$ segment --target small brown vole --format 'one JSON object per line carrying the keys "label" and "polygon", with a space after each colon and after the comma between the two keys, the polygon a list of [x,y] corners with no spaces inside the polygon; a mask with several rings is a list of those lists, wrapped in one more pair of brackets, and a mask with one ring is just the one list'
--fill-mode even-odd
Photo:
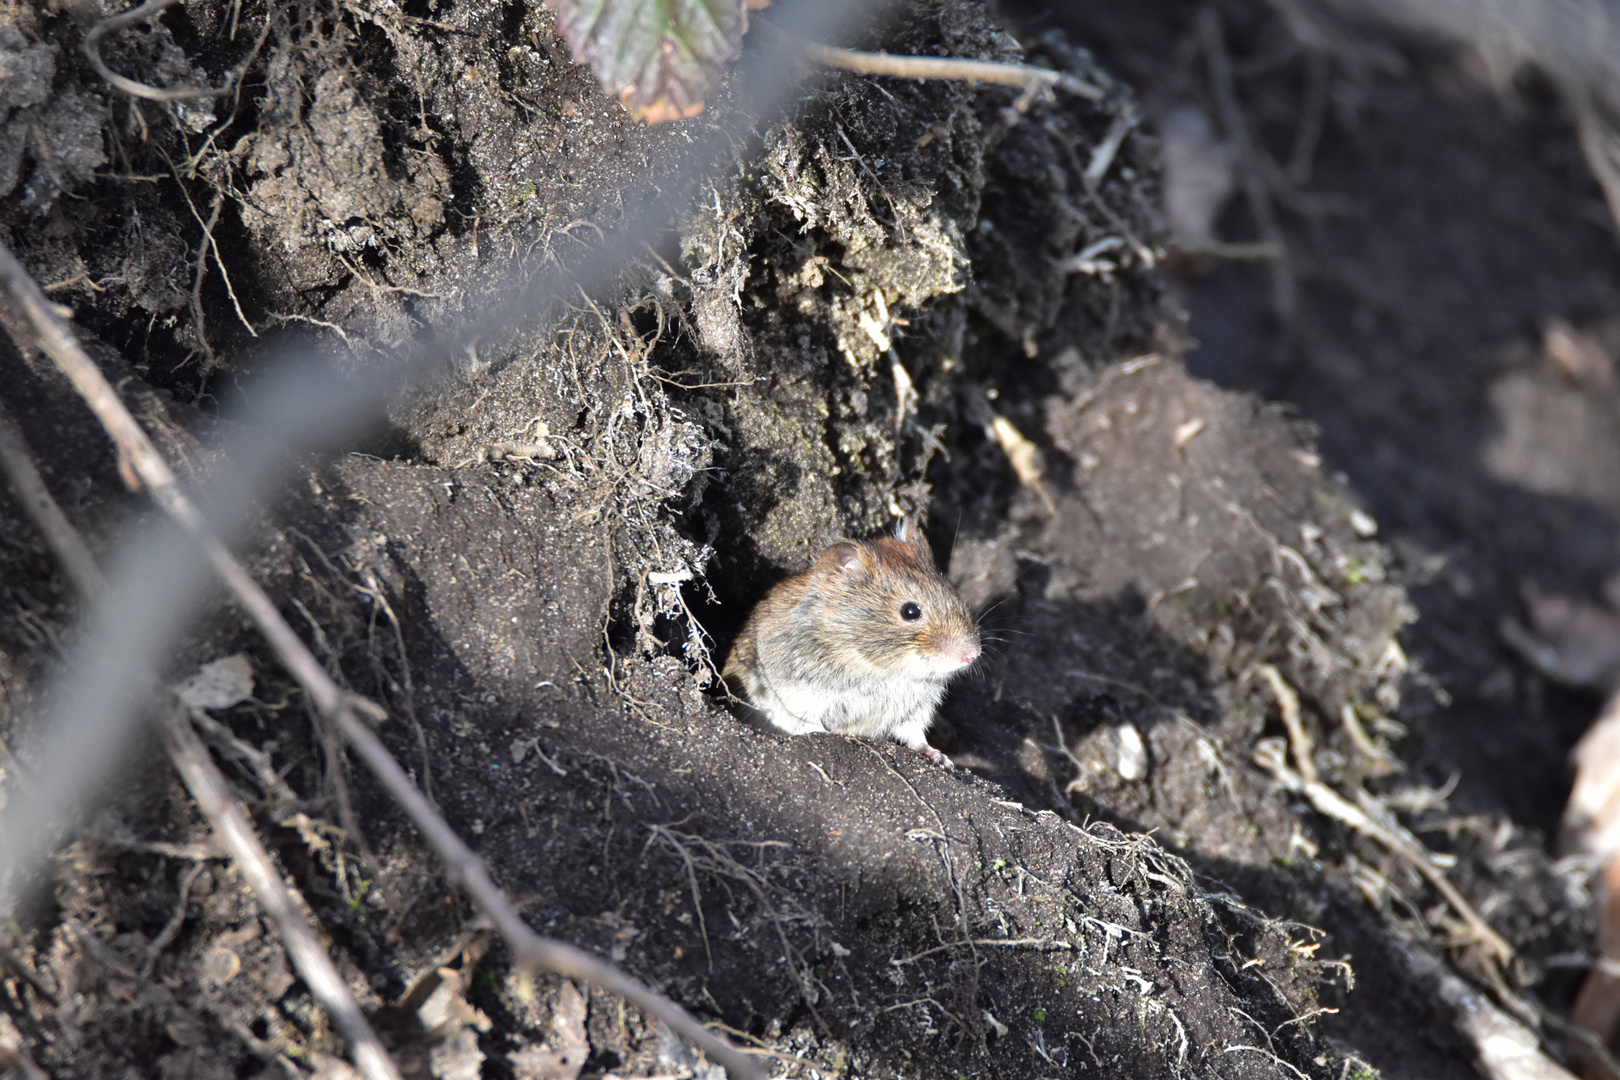
{"label": "small brown vole", "polygon": [[777,585],[754,608],[730,653],[723,673],[727,684],[770,724],[790,734],[824,731],[898,741],[947,768],[951,760],[927,743],[926,734],[949,679],[980,657],[980,638],[967,607],[937,567],[918,523],[907,518],[893,536],[870,541],[844,540],[827,549],[812,568]]}

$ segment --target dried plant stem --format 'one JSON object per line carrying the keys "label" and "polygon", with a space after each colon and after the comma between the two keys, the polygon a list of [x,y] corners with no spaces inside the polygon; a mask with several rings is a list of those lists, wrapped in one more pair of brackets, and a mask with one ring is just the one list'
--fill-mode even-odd
{"label": "dried plant stem", "polygon": [[55,501],[42,479],[27,445],[9,410],[0,401],[0,470],[4,471],[24,509],[79,594],[85,597],[97,596],[104,588],[104,579],[87,545]]}
{"label": "dried plant stem", "polygon": [[[990,83],[1020,88],[1024,93],[1020,100],[1020,107],[1038,94],[1056,89],[1091,102],[1101,101],[1106,95],[1105,90],[1066,73],[1028,65],[969,59],[891,54],[886,52],[867,52],[835,47],[793,38],[793,42],[807,58],[822,65],[861,74],[917,79],[936,79]],[[757,23],[788,37],[763,19]]]}
{"label": "dried plant stem", "polygon": [[1307,780],[1285,763],[1282,750],[1263,741],[1255,753],[1255,762],[1271,774],[1281,786],[1304,796],[1318,813],[1336,820],[1373,839],[1413,868],[1433,886],[1467,925],[1475,940],[1501,963],[1510,963],[1514,956],[1513,947],[1494,930],[1434,863],[1432,855],[1424,845],[1403,828],[1379,820],[1376,807],[1360,807],[1320,780]]}
{"label": "dried plant stem", "polygon": [[246,813],[234,797],[178,702],[170,702],[160,710],[160,728],[170,757],[192,795],[274,925],[298,973],[352,1047],[356,1066],[368,1080],[401,1080],[398,1071],[301,911],[303,905],[273,866]]}
{"label": "dried plant stem", "polygon": [[[161,711],[163,735],[172,760],[195,799],[271,919],[301,977],[352,1047],[356,1066],[367,1080],[402,1080],[399,1073],[348,988],[299,911],[291,893],[272,866],[243,809],[237,803],[176,702]],[[118,442],[120,453],[155,494],[160,484],[168,491],[168,502],[187,511],[198,528],[205,528],[200,515],[179,490],[172,473],[101,374],[10,251],[0,245],[0,280],[31,322],[43,348],[74,383]],[[45,490],[7,413],[0,412],[0,454],[15,485],[19,471],[30,472],[38,490],[25,499],[32,513],[38,504],[40,529],[83,595],[90,598],[102,590],[105,582],[82,539]],[[215,545],[227,560],[230,556],[216,540]]]}
{"label": "dried plant stem", "polygon": [[89,358],[57,311],[9,249],[0,244],[0,283],[32,326],[41,348],[69,379],[114,441],[126,481],[142,483],[161,508],[194,538],[221,577],[323,714],[332,712],[342,695],[263,591],[212,532],[200,512],[181,489],[175,475],[94,362]]}
{"label": "dried plant stem", "polygon": [[817,44],[808,43],[804,46],[807,57],[824,65],[863,74],[880,75],[919,79],[940,79],[990,83],[1018,87],[1028,92],[1046,89],[1060,89],[1089,101],[1100,101],[1105,94],[1101,89],[1067,74],[1033,66],[967,59],[864,52]]}
{"label": "dried plant stem", "polygon": [[723,1066],[735,1080],[752,1080],[763,1074],[755,1060],[711,1032],[676,1003],[581,949],[534,934],[522,921],[473,852],[457,836],[361,718],[380,719],[386,715],[378,705],[340,689],[280,613],[268,596],[217,538],[193,503],[181,490],[171,470],[43,293],[8,248],[0,243],[0,284],[32,325],[43,350],[62,369],[112,437],[121,456],[159,504],[199,545],[238,603],[259,628],[280,660],[301,686],[314,708],[337,726],[445,862],[450,873],[505,938],[521,964],[545,969],[590,983],[622,997],[663,1022]]}
{"label": "dried plant stem", "polygon": [[1319,779],[1314,761],[1314,744],[1303,723],[1298,693],[1288,685],[1277,668],[1273,664],[1266,663],[1255,666],[1254,671],[1267,685],[1277,702],[1286,731],[1297,771],[1305,782],[1314,783]]}

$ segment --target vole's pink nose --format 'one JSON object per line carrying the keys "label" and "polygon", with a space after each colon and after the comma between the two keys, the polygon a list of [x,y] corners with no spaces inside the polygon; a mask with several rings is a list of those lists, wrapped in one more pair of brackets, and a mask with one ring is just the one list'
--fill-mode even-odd
{"label": "vole's pink nose", "polygon": [[930,644],[938,671],[953,672],[976,661],[982,652],[977,634],[964,634],[957,632],[949,632],[936,636]]}

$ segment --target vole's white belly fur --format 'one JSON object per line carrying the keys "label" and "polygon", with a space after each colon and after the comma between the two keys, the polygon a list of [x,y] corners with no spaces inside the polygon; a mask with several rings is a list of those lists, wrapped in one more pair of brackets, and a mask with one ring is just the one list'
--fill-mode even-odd
{"label": "vole's white belly fur", "polygon": [[877,739],[893,739],[913,746],[921,740],[945,691],[945,684],[939,681],[890,677],[849,682],[831,689],[825,680],[810,681],[778,676],[766,679],[755,673],[747,688],[752,701],[776,727],[792,734],[825,731]]}

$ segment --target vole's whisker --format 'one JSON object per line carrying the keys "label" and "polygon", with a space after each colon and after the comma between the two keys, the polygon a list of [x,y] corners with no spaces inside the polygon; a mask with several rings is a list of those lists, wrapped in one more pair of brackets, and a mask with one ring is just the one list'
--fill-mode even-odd
{"label": "vole's whisker", "polygon": [[978,617],[981,621],[1000,608],[1010,603],[1013,598],[1012,596],[1007,596],[995,602],[981,612]]}

